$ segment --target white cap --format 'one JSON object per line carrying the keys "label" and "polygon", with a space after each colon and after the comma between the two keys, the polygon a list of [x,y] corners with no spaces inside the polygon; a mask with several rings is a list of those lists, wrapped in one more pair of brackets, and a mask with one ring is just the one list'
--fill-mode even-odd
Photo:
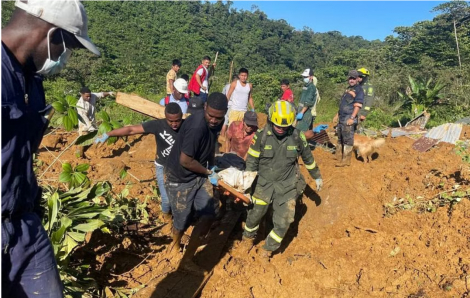
{"label": "white cap", "polygon": [[313,70],[310,69],[310,68],[306,68],[308,69],[305,69],[303,73],[301,75],[304,77],[308,77],[313,76]]}
{"label": "white cap", "polygon": [[181,78],[180,78],[176,80],[173,85],[174,85],[175,89],[181,93],[185,94],[188,93],[188,85],[187,81]]}
{"label": "white cap", "polygon": [[77,0],[16,0],[15,6],[27,12],[27,13],[39,18],[55,26],[65,30],[73,34],[83,46],[95,54],[100,56],[100,53],[96,46],[93,44],[88,36],[88,31],[87,24],[88,20],[86,12],[83,5]]}

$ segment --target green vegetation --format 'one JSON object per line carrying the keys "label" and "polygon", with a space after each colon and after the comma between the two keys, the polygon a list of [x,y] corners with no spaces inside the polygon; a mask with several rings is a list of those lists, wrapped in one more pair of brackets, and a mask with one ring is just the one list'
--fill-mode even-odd
{"label": "green vegetation", "polygon": [[[47,99],[52,102],[57,94],[77,96],[80,85],[87,85],[94,91],[115,90],[137,94],[156,101],[164,97],[165,91],[165,76],[173,59],[178,58],[183,62],[180,72],[191,75],[204,55],[215,56],[215,52],[219,52],[216,71],[212,81],[212,91],[220,91],[228,81],[230,61],[234,60],[234,71],[244,66],[250,70],[250,80],[254,86],[254,98],[257,110],[263,111],[265,102],[272,101],[280,95],[279,81],[283,78],[289,78],[296,98],[300,98],[301,84],[300,72],[307,67],[313,67],[319,80],[318,87],[322,95],[322,101],[319,105],[318,121],[330,121],[346,83],[345,79],[348,70],[364,66],[371,71],[371,82],[375,87],[377,106],[367,124],[374,127],[395,125],[398,119],[410,119],[410,107],[403,106],[403,99],[398,96],[398,92],[405,95],[410,76],[416,82],[439,82],[442,87],[440,105],[434,106],[429,125],[435,125],[465,117],[470,107],[470,10],[468,2],[454,1],[438,5],[434,10],[441,13],[431,21],[418,22],[409,27],[398,27],[382,42],[378,40],[368,41],[359,36],[346,37],[339,32],[316,33],[311,29],[295,30],[283,20],[270,20],[265,13],[255,7],[250,11],[233,9],[232,2],[171,2],[85,1],[85,5],[89,15],[89,34],[102,52],[102,57],[96,57],[84,50],[75,51],[66,69],[59,75],[45,80]],[[113,119],[122,119],[127,115],[133,124],[147,119],[107,100],[104,106]],[[13,8],[13,2],[3,1],[2,6],[2,25],[6,24]]]}

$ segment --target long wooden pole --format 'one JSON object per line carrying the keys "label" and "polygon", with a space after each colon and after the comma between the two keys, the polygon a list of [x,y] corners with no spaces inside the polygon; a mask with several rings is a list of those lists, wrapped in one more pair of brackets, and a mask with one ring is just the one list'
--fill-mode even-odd
{"label": "long wooden pole", "polygon": [[228,83],[230,84],[232,80],[233,68],[233,61],[234,63],[233,59],[231,62],[229,74],[229,78]]}

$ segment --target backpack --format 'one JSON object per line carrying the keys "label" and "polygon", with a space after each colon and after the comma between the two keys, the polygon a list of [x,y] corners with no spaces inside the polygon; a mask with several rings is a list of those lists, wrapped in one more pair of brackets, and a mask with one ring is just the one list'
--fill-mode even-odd
{"label": "backpack", "polygon": [[201,64],[195,71],[192,76],[191,78],[188,86],[188,90],[191,91],[196,94],[200,94],[200,86],[197,81],[196,78],[197,73],[201,68],[203,69],[203,73],[201,76],[201,82],[203,82],[206,76],[207,75],[206,70]]}
{"label": "backpack", "polygon": [[[170,102],[170,97],[168,96],[166,96],[164,100],[164,102],[165,106],[169,104]],[[188,106],[189,106],[189,99],[185,97],[184,97]]]}

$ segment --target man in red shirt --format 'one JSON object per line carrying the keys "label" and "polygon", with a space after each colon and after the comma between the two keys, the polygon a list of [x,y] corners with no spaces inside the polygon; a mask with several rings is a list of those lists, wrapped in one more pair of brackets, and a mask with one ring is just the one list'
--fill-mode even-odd
{"label": "man in red shirt", "polygon": [[289,86],[289,81],[286,79],[282,79],[281,82],[281,89],[283,90],[283,94],[280,100],[285,100],[291,103],[294,103],[294,96],[292,91]]}
{"label": "man in red shirt", "polygon": [[240,158],[246,159],[247,152],[249,148],[253,138],[258,128],[257,115],[256,113],[251,111],[246,111],[244,115],[243,121],[235,121],[230,124],[227,134],[226,143],[226,152],[235,152]]}

